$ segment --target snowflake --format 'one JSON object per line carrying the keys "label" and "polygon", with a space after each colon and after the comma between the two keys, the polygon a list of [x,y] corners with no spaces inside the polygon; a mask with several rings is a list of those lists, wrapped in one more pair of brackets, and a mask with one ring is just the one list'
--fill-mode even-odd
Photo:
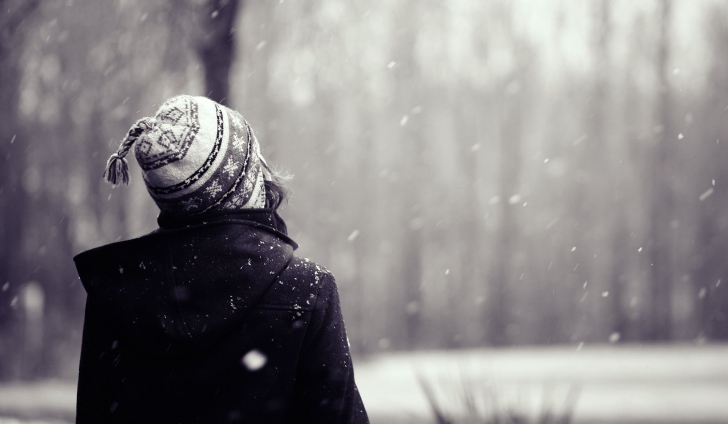
{"label": "snowflake", "polygon": [[189,211],[197,208],[201,201],[199,198],[194,197],[189,199],[188,199],[181,202],[183,206],[185,211]]}
{"label": "snowflake", "polygon": [[234,126],[241,131],[243,131],[244,128],[239,117],[235,115],[231,115],[231,120]]}
{"label": "snowflake", "polygon": [[237,169],[237,167],[235,161],[231,158],[229,158],[226,165],[224,166],[223,171],[228,174],[229,177],[233,177]]}
{"label": "snowflake", "polygon": [[246,145],[246,141],[244,137],[242,136],[238,136],[237,134],[233,136],[233,146],[240,151],[244,151]]}
{"label": "snowflake", "polygon": [[215,197],[217,193],[223,192],[222,191],[222,186],[220,185],[218,179],[214,180],[210,186],[205,189],[205,193],[209,194],[209,195],[211,199]]}
{"label": "snowflake", "polygon": [[236,191],[233,196],[230,202],[230,204],[233,208],[241,206],[241,203],[245,193],[241,193]]}

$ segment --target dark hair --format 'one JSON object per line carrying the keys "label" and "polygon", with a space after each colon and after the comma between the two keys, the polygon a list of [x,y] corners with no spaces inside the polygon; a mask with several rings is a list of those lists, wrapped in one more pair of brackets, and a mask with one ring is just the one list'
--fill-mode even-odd
{"label": "dark hair", "polygon": [[264,181],[264,185],[266,193],[266,208],[278,209],[281,204],[288,199],[288,190],[278,178],[274,178],[274,180],[270,181],[268,180]]}

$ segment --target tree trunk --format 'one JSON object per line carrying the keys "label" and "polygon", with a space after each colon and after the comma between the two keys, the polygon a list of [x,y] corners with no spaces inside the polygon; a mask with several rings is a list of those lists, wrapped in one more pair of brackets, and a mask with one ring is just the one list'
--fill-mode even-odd
{"label": "tree trunk", "polygon": [[610,174],[609,162],[607,158],[611,157],[609,122],[611,60],[609,49],[611,30],[610,1],[603,0],[597,5],[596,34],[596,61],[595,80],[589,109],[588,132],[586,155],[583,159],[590,176],[586,188],[590,211],[587,216],[591,218],[587,224],[590,229],[586,246],[590,249],[588,259],[591,263],[589,274],[592,295],[587,298],[589,319],[588,330],[593,334],[592,339],[605,342],[611,334],[620,332],[617,328],[623,323],[621,265],[616,264],[625,262],[616,258],[623,249],[614,249],[620,237],[618,228],[621,224],[619,213],[621,207],[612,213],[608,212],[614,201],[617,191],[615,180]]}
{"label": "tree trunk", "polygon": [[405,347],[412,349],[420,343],[422,318],[422,247],[425,213],[420,188],[425,185],[425,175],[422,171],[425,140],[422,128],[422,115],[410,115],[412,107],[417,104],[419,71],[415,56],[415,44],[417,35],[419,14],[417,3],[410,1],[400,9],[402,26],[399,27],[394,51],[396,60],[393,70],[396,76],[397,88],[394,102],[395,110],[403,115],[400,121],[400,136],[402,140],[401,172],[402,178],[399,205],[401,214],[401,245],[402,257],[399,270],[402,284],[401,313],[403,317]]}
{"label": "tree trunk", "polygon": [[487,296],[486,327],[486,339],[489,344],[497,346],[507,345],[511,340],[508,327],[513,324],[514,315],[512,310],[513,294],[511,287],[513,258],[519,237],[518,222],[518,208],[522,205],[517,192],[519,179],[521,172],[521,133],[523,118],[522,72],[518,71],[504,89],[502,106],[505,114],[500,134],[500,153],[498,179],[498,190],[500,201],[500,222],[496,236],[495,256],[492,266],[492,275]]}
{"label": "tree trunk", "polygon": [[233,31],[236,20],[239,0],[210,0],[206,9],[207,16],[203,16],[206,32],[204,40],[198,48],[198,54],[203,65],[206,96],[221,104],[228,105],[230,70],[234,58],[235,48],[235,39]]}
{"label": "tree trunk", "polygon": [[646,333],[643,337],[649,341],[666,341],[672,337],[672,317],[671,313],[672,293],[672,275],[671,246],[673,229],[671,225],[674,203],[672,192],[672,178],[670,174],[674,137],[671,123],[672,107],[671,91],[668,75],[670,40],[671,0],[662,0],[661,5],[660,30],[659,34],[656,69],[659,91],[656,100],[657,119],[656,132],[653,148],[651,170],[651,185],[650,214],[651,220],[649,228],[650,242],[651,274],[649,284]]}

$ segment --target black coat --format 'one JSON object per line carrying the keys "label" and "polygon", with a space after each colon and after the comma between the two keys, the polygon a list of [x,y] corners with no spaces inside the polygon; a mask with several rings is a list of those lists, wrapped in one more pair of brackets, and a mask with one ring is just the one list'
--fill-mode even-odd
{"label": "black coat", "polygon": [[292,255],[296,245],[285,233],[285,225],[273,210],[260,210],[177,222],[160,218],[160,229],[146,236],[89,250],[74,257],[80,277],[88,294],[80,365],[76,423],[314,423],[365,423],[369,422],[356,386],[334,276],[323,267]]}

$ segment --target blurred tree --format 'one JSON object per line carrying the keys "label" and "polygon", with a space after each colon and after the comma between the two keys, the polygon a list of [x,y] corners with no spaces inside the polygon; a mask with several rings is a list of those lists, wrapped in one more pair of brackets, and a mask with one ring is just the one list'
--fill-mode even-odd
{"label": "blurred tree", "polygon": [[412,108],[420,103],[421,83],[419,66],[415,55],[417,38],[421,20],[419,2],[410,0],[399,5],[396,11],[398,24],[394,33],[393,69],[396,81],[396,89],[392,105],[394,117],[400,116],[398,133],[401,138],[401,175],[397,204],[400,212],[399,223],[401,253],[398,274],[394,279],[400,281],[402,292],[399,304],[395,306],[403,318],[404,346],[411,349],[416,348],[421,341],[423,299],[421,294],[423,280],[422,265],[422,255],[423,233],[425,225],[425,207],[421,190],[428,185],[428,175],[424,171],[424,153],[427,148],[421,120],[422,116],[411,116]]}
{"label": "blurred tree", "polygon": [[[238,79],[241,86],[236,92],[235,105],[242,108],[244,115],[249,121],[262,141],[262,147],[264,155],[275,163],[278,157],[279,144],[283,144],[284,140],[280,140],[281,135],[276,126],[276,117],[282,108],[278,105],[279,99],[271,94],[270,81],[274,72],[274,53],[280,49],[279,42],[282,33],[279,29],[287,24],[279,22],[278,10],[282,3],[265,1],[246,3],[240,20],[243,27],[235,30],[235,35],[239,36],[239,43],[244,49],[237,48],[236,52],[244,51],[249,55],[243,63],[237,62],[240,71],[237,75],[246,76]],[[290,20],[297,21],[300,16],[294,16]],[[293,4],[288,3],[287,8],[292,9]]]}
{"label": "blurred tree", "polygon": [[519,221],[520,213],[523,203],[519,188],[521,184],[523,139],[531,81],[531,48],[515,27],[512,8],[505,4],[500,10],[499,18],[513,58],[513,67],[499,83],[496,96],[499,107],[498,149],[499,155],[497,180],[499,204],[499,223],[494,241],[495,245],[493,250],[495,254],[490,263],[491,271],[487,294],[487,308],[485,312],[485,322],[486,340],[490,345],[501,346],[511,344],[516,337],[519,330],[516,317],[517,311],[515,294],[518,271],[514,260],[520,247],[521,231]]}
{"label": "blurred tree", "polygon": [[[462,178],[462,197],[458,203],[460,207],[448,209],[448,217],[455,232],[455,242],[461,249],[458,273],[450,281],[448,293],[448,307],[445,334],[447,347],[457,347],[482,344],[485,339],[481,326],[487,290],[487,269],[490,264],[485,258],[485,244],[484,208],[480,200],[485,187],[486,174],[479,154],[497,131],[499,114],[498,96],[491,87],[480,86],[469,78],[455,73],[458,82],[432,92],[429,103],[437,104],[439,98],[448,100],[437,109],[437,116],[447,113],[449,104],[454,104],[455,120],[454,136],[456,140],[457,160],[461,168],[457,178]],[[474,51],[474,59],[480,63],[489,59],[490,33],[474,26],[470,28]],[[490,24],[492,16],[488,7],[479,7],[471,11],[478,21]],[[441,14],[454,12],[445,4],[440,2]],[[463,300],[474,306],[462,308]],[[445,30],[454,31],[454,23]]]}
{"label": "blurred tree", "polygon": [[[12,358],[19,352],[13,340],[17,335],[17,298],[28,271],[23,249],[23,235],[27,225],[27,197],[22,185],[22,179],[26,171],[26,157],[29,144],[19,118],[20,81],[22,77],[21,56],[27,32],[32,30],[32,18],[40,3],[40,0],[0,0],[0,72],[0,104],[4,106],[0,115],[0,158],[3,162],[0,166],[0,245],[0,358]],[[0,360],[0,380],[18,376],[18,369],[14,367],[15,360]]]}
{"label": "blurred tree", "polygon": [[612,32],[611,2],[603,0],[595,5],[594,34],[594,79],[588,111],[588,125],[584,160],[589,168],[586,184],[582,189],[586,190],[589,204],[584,206],[585,213],[579,225],[586,231],[588,255],[583,255],[583,260],[591,263],[591,295],[587,299],[590,330],[598,340],[607,340],[610,334],[620,333],[619,328],[624,321],[622,306],[623,291],[621,277],[623,271],[617,268],[619,262],[617,257],[622,250],[612,251],[614,241],[622,232],[619,227],[625,223],[618,215],[624,208],[616,207],[612,213],[603,213],[613,204],[615,195],[615,178],[610,174],[617,160],[610,145],[610,106],[612,101],[610,76],[613,72],[610,54],[610,47]]}
{"label": "blurred tree", "polygon": [[225,105],[229,104],[230,78],[230,71],[235,53],[235,44],[234,27],[237,17],[239,0],[209,0],[205,3],[202,16],[203,32],[198,45],[198,52],[202,64],[207,97]]}
{"label": "blurred tree", "polygon": [[[169,41],[175,43],[172,53],[181,47],[195,52],[202,68],[202,76],[204,84],[204,95],[224,105],[229,105],[230,83],[230,73],[236,53],[235,25],[239,16],[238,12],[243,4],[243,0],[187,0],[180,2],[172,1],[158,4],[154,11],[162,14],[163,24],[160,29],[169,35]],[[179,59],[173,54],[163,51],[162,56],[175,62]],[[184,64],[176,63],[177,67]]]}
{"label": "blurred tree", "polygon": [[672,4],[671,0],[661,0],[655,67],[657,94],[655,98],[655,116],[654,135],[651,156],[650,170],[649,229],[650,276],[646,331],[643,338],[650,341],[663,341],[670,340],[672,336],[672,299],[674,271],[672,254],[674,241],[675,203],[672,193],[675,175],[672,169],[676,136],[673,124],[673,96],[668,75],[670,63]]}
{"label": "blurred tree", "polygon": [[[467,82],[462,82],[464,87],[458,90],[448,90],[444,93],[434,93],[441,98],[446,96],[452,104],[454,97],[458,99],[455,131],[457,140],[458,159],[462,166],[463,189],[462,210],[449,212],[453,228],[458,230],[455,239],[459,241],[462,253],[459,263],[459,276],[450,280],[448,294],[448,307],[445,325],[446,347],[459,347],[469,344],[478,344],[483,342],[481,331],[472,331],[473,322],[479,323],[482,313],[478,308],[462,308],[462,300],[469,300],[475,305],[483,305],[487,289],[486,270],[488,264],[484,257],[484,242],[483,209],[480,203],[480,194],[482,190],[482,171],[480,167],[478,154],[497,124],[491,112],[497,109],[493,94],[467,86]],[[478,33],[478,38],[485,35]]]}
{"label": "blurred tree", "polygon": [[609,48],[611,32],[610,1],[598,1],[590,4],[592,42],[590,43],[593,67],[591,72],[583,119],[585,123],[582,135],[574,144],[573,203],[573,255],[575,264],[572,272],[575,277],[573,289],[581,288],[584,294],[579,300],[579,324],[574,335],[579,340],[594,338],[605,341],[605,333],[612,325],[609,315],[620,312],[615,309],[619,302],[618,288],[611,277],[613,273],[609,240],[613,237],[612,214],[604,213],[611,204],[612,187],[611,168],[609,161],[609,133],[608,129],[610,93],[610,55]]}
{"label": "blurred tree", "polygon": [[[620,83],[623,96],[615,100],[622,106],[617,117],[621,131],[620,138],[623,142],[618,144],[615,160],[619,171],[614,174],[615,183],[614,203],[623,207],[616,208],[613,219],[615,229],[612,238],[612,251],[613,285],[617,287],[614,298],[620,298],[629,306],[626,310],[623,303],[621,310],[622,316],[615,310],[612,323],[613,330],[618,333],[622,341],[639,340],[643,330],[640,326],[646,323],[642,318],[646,297],[640,287],[633,283],[641,280],[635,277],[635,269],[641,269],[644,265],[644,256],[639,254],[635,260],[634,251],[640,253],[641,244],[637,244],[637,234],[644,229],[635,222],[635,211],[643,212],[645,196],[642,194],[648,190],[647,184],[635,184],[634,181],[644,181],[644,169],[636,164],[650,162],[651,149],[645,148],[643,128],[646,120],[644,116],[648,107],[643,90],[638,80],[640,70],[649,60],[649,44],[646,40],[646,34],[651,30],[646,24],[646,17],[640,14],[631,21],[629,32],[630,46],[626,54],[626,60],[635,65],[623,67],[624,78]],[[640,205],[633,208],[626,205]]]}
{"label": "blurred tree", "polygon": [[697,216],[696,252],[692,259],[695,301],[698,313],[698,337],[713,340],[728,340],[728,291],[725,286],[728,282],[728,264],[724,258],[728,249],[728,220],[724,211],[728,205],[728,195],[725,184],[728,179],[728,171],[725,166],[728,161],[728,154],[725,137],[728,132],[728,121],[726,117],[726,99],[725,95],[728,91],[728,64],[724,52],[728,44],[728,8],[722,4],[709,7],[707,14],[706,36],[709,47],[713,52],[708,77],[709,93],[702,99],[701,118],[704,143],[701,147],[695,188],[701,193]]}

